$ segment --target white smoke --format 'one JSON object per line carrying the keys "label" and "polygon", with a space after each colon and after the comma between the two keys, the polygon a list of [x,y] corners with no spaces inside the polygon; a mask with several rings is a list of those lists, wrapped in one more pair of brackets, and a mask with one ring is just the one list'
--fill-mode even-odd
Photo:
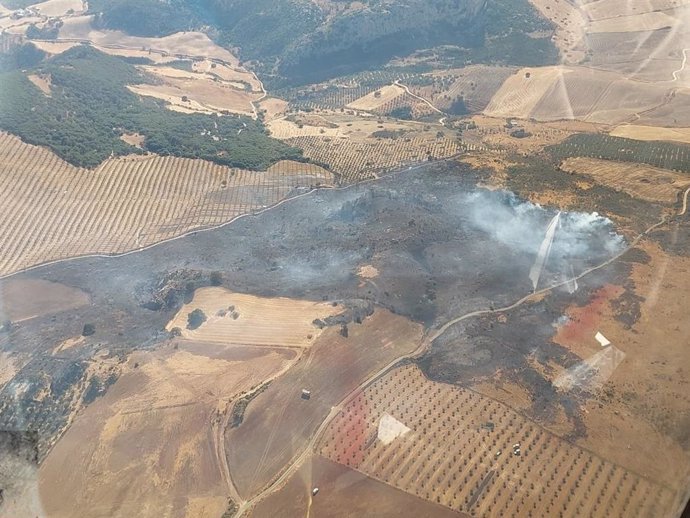
{"label": "white smoke", "polygon": [[[470,193],[459,195],[457,199],[458,207],[470,226],[485,233],[498,242],[511,248],[517,253],[533,257],[538,261],[546,236],[548,240],[548,253],[543,253],[542,262],[537,265],[539,270],[534,276],[537,280],[545,269],[572,277],[573,265],[590,265],[603,261],[619,252],[625,245],[623,237],[615,233],[612,221],[596,213],[562,212],[558,218],[555,211],[545,209],[539,205],[522,200],[509,191],[494,191],[478,190]],[[555,221],[558,225],[558,231],[547,232]]]}

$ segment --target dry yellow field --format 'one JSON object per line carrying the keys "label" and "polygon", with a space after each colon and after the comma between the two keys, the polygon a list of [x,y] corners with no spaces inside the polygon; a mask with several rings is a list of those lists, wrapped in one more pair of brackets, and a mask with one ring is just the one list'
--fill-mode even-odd
{"label": "dry yellow field", "polygon": [[82,13],[84,10],[84,2],[81,0],[48,0],[44,2],[36,4],[33,7],[38,10],[41,15],[51,17],[58,17],[67,15],[70,11],[75,14]]}
{"label": "dry yellow field", "polygon": [[615,128],[610,134],[614,136],[638,140],[647,141],[661,140],[676,141],[686,143],[690,143],[690,128],[668,128],[638,125],[630,124],[632,125],[622,125]]}
{"label": "dry yellow field", "polygon": [[405,90],[401,86],[395,85],[387,85],[356,100],[346,105],[348,108],[365,111],[372,111],[377,109],[398,97],[405,94]]}
{"label": "dry yellow field", "polygon": [[51,79],[50,75],[28,74],[27,78],[47,96],[49,97],[51,93]]}
{"label": "dry yellow field", "polygon": [[96,253],[113,254],[140,248],[196,229],[218,225],[244,214],[278,202],[296,187],[330,183],[333,175],[316,166],[284,161],[263,172],[236,170],[203,161],[151,155],[122,157],[108,160],[94,170],[79,169],[61,160],[49,150],[26,144],[14,136],[0,132],[0,248],[4,251],[0,260],[0,274],[7,274],[51,260]]}
{"label": "dry yellow field", "polygon": [[[242,345],[292,347],[300,348],[310,346],[321,333],[320,329],[312,323],[316,319],[322,319],[342,312],[343,308],[326,303],[282,298],[268,298],[232,292],[226,289],[217,287],[208,287],[196,290],[192,301],[184,305],[166,327],[168,331],[179,327],[184,338],[211,343]],[[201,309],[208,318],[199,328],[193,330],[187,329],[187,317],[194,309]]]}
{"label": "dry yellow field", "polygon": [[227,507],[227,499],[230,494],[222,457],[222,433],[219,429],[223,414],[234,398],[280,372],[297,356],[293,351],[228,346],[180,341],[175,348],[169,344],[153,352],[138,352],[131,357],[124,373],[104,396],[87,406],[45,459],[39,471],[40,496],[48,517],[61,518],[90,516],[219,518]]}
{"label": "dry yellow field", "polygon": [[690,0],[600,0],[588,3],[583,3],[580,8],[588,17],[591,20],[598,20],[627,15],[635,15],[650,12],[668,10],[690,4]]}
{"label": "dry yellow field", "polygon": [[611,18],[599,20],[590,23],[587,30],[588,33],[617,32],[628,32],[651,31],[674,26],[679,20],[662,12],[647,12],[626,16],[618,16]]}
{"label": "dry yellow field", "polygon": [[220,84],[204,78],[187,78],[183,79],[167,77],[162,84],[152,84],[131,85],[127,88],[138,95],[157,98],[165,101],[171,109],[181,109],[186,112],[191,111],[205,113],[212,113],[229,112],[252,116],[253,110],[252,101],[259,99],[259,94],[249,94],[241,90]]}
{"label": "dry yellow field", "polygon": [[196,56],[220,60],[233,66],[239,66],[239,61],[231,52],[216,44],[205,34],[198,32],[182,32],[159,38],[149,38],[130,36],[118,31],[106,31],[94,30],[91,26],[92,16],[78,16],[65,19],[59,33],[58,39],[73,39],[90,41],[98,47],[111,47],[125,49],[142,50],[182,57]]}
{"label": "dry yellow field", "polygon": [[196,60],[192,63],[192,67],[195,72],[204,73],[225,81],[246,83],[250,85],[252,91],[257,92],[262,92],[261,84],[257,80],[255,76],[243,68],[237,66],[233,67],[232,67],[205,59],[201,60]]}
{"label": "dry yellow field", "polygon": [[51,55],[55,55],[60,54],[80,44],[79,43],[73,42],[64,42],[42,41],[32,41],[33,45],[39,49]]}
{"label": "dry yellow field", "polygon": [[[428,381],[415,365],[408,365],[395,370],[373,383],[356,397],[334,418],[317,446],[317,453],[419,497],[476,516],[560,516],[566,517],[659,516],[674,509],[675,491],[563,440],[498,401],[463,388]],[[513,454],[516,447],[521,451],[519,455]]]}
{"label": "dry yellow field", "polygon": [[498,117],[514,117],[528,119],[537,104],[551,87],[553,83],[565,74],[570,73],[570,70],[559,67],[542,67],[540,68],[526,68],[520,70],[506,80],[500,89],[494,96],[484,112],[487,116]]}
{"label": "dry yellow field", "polygon": [[690,185],[690,177],[668,170],[630,162],[618,162],[582,157],[566,159],[561,165],[561,169],[569,172],[588,176],[597,182],[645,201],[672,204],[676,202],[681,191]]}

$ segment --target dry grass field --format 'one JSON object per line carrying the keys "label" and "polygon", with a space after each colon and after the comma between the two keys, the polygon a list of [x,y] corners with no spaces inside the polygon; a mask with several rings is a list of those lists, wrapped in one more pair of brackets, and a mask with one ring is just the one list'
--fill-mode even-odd
{"label": "dry grass field", "polygon": [[676,172],[646,165],[628,162],[619,162],[582,157],[566,159],[560,166],[565,171],[587,176],[598,183],[646,201],[671,205],[676,203],[682,190],[690,186],[690,177]]}
{"label": "dry grass field", "polygon": [[690,144],[690,128],[667,128],[630,124],[632,125],[622,125],[615,128],[610,134],[614,136],[638,140],[647,141],[661,140],[674,141]]}
{"label": "dry grass field", "polygon": [[0,133],[0,203],[2,218],[0,222],[0,247],[4,251],[0,263],[0,274],[7,274],[42,262],[69,257],[97,253],[120,253],[146,246],[184,233],[190,230],[218,225],[236,217],[271,205],[286,197],[296,187],[331,183],[331,174],[315,166],[286,161],[278,163],[265,172],[256,172],[237,170],[198,160],[153,156],[133,156],[107,160],[95,170],[78,169],[60,159],[49,150],[26,144],[16,137]]}
{"label": "dry grass field", "polygon": [[[419,346],[422,336],[422,326],[382,309],[377,309],[372,316],[365,319],[362,324],[349,324],[349,337],[343,337],[338,327],[327,328],[310,349],[306,349],[297,363],[285,374],[273,381],[268,388],[251,401],[245,412],[243,422],[239,427],[229,429],[226,434],[226,448],[229,466],[235,486],[243,498],[253,495],[270,482],[290,460],[305,448],[309,439],[334,405],[338,404],[344,397],[368,376],[398,357],[413,351]],[[302,389],[311,390],[311,398],[307,400],[300,398]]]}
{"label": "dry grass field", "polygon": [[387,85],[380,89],[370,93],[346,105],[348,108],[363,111],[374,111],[382,106],[398,97],[404,96],[406,92],[401,86],[395,85]]}
{"label": "dry grass field", "polygon": [[[335,417],[316,449],[322,455],[414,495],[475,516],[568,516],[658,516],[670,511],[674,503],[674,492],[653,480],[634,473],[559,438],[499,402],[463,388],[428,381],[415,366],[409,365],[395,370],[368,387]],[[513,453],[517,444],[519,455]]]}
{"label": "dry grass field", "polygon": [[[336,518],[349,518],[355,516],[374,516],[378,518],[467,518],[467,516],[456,512],[438,504],[427,501],[371,478],[357,471],[316,455],[306,461],[282,488],[257,504],[250,514],[251,518],[278,518],[302,516],[308,516]],[[311,491],[315,486],[320,489],[317,497],[312,498]]]}
{"label": "dry grass field", "polygon": [[73,42],[64,42],[42,41],[32,41],[34,46],[50,55],[57,55],[62,53],[80,44],[79,43]]}
{"label": "dry grass field", "polygon": [[611,18],[597,20],[590,23],[587,29],[589,33],[610,32],[631,32],[652,31],[673,26],[677,21],[675,17],[663,12],[654,11],[649,12],[624,16],[617,15]]}
{"label": "dry grass field", "polygon": [[562,67],[542,67],[521,69],[507,79],[493,97],[484,112],[487,116],[500,117],[514,117],[526,119],[530,117],[532,112],[537,104],[549,90],[554,83],[565,73]]}
{"label": "dry grass field", "polygon": [[590,20],[600,20],[623,16],[637,15],[650,12],[660,11],[664,11],[690,4],[690,0],[598,0],[591,2],[582,4],[581,9],[588,16]]}
{"label": "dry grass field", "polygon": [[534,69],[522,69],[508,79],[494,96],[484,112],[487,116],[500,117],[513,117],[521,119],[534,118],[541,121],[562,120],[581,120],[593,123],[611,125],[620,124],[639,117],[639,115],[665,105],[672,97],[672,87],[666,84],[655,84],[623,78],[617,73],[580,67],[559,67]]}
{"label": "dry grass field", "polygon": [[253,108],[252,101],[258,100],[261,94],[251,94],[228,84],[223,84],[201,77],[175,78],[168,76],[162,80],[162,84],[144,84],[127,86],[129,90],[139,95],[152,97],[166,101],[170,109],[188,112],[195,112],[211,114],[220,113],[232,113],[253,116]]}
{"label": "dry grass field", "polygon": [[[192,301],[184,305],[165,329],[171,330],[176,327],[180,329],[183,337],[197,341],[241,345],[293,347],[298,348],[310,346],[323,331],[313,324],[314,319],[322,319],[342,312],[342,308],[331,304],[283,298],[267,298],[232,292],[223,288],[208,287],[197,290]],[[187,329],[187,315],[195,309],[201,309],[207,316],[207,320],[198,328],[193,330]]]}
{"label": "dry grass field", "polygon": [[33,6],[41,15],[49,17],[58,17],[70,14],[77,14],[81,13],[85,10],[85,6],[83,0],[50,0],[36,4]]}
{"label": "dry grass field", "polygon": [[123,49],[143,50],[181,57],[191,57],[198,56],[206,58],[219,60],[232,66],[239,66],[239,61],[231,52],[216,44],[205,34],[198,32],[182,32],[159,38],[147,38],[130,36],[118,31],[104,31],[96,30],[91,27],[92,16],[78,16],[65,19],[57,39],[64,40],[84,40],[92,42],[96,47],[119,47]]}
{"label": "dry grass field", "polygon": [[295,353],[285,350],[202,344],[182,341],[174,348],[169,344],[155,351],[135,353],[130,359],[124,373],[104,396],[91,403],[76,419],[42,464],[39,472],[40,494],[47,516],[58,518],[91,516],[136,517],[219,517],[226,508],[229,491],[218,456],[215,441],[221,412],[230,400],[278,372],[293,360]]}

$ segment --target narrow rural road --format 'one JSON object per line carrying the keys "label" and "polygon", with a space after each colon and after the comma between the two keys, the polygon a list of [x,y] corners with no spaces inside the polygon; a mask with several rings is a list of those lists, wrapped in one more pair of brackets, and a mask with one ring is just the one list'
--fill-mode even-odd
{"label": "narrow rural road", "polygon": [[683,56],[683,58],[681,66],[679,69],[673,72],[673,81],[678,81],[679,77],[679,76],[684,70],[687,64],[688,56],[688,51],[690,51],[690,48],[686,48],[682,50]]}
{"label": "narrow rural road", "polygon": [[428,100],[411,92],[408,86],[402,83],[397,79],[394,84],[401,87],[405,90],[407,94],[423,102],[428,105],[431,109],[440,114],[444,116],[439,119],[439,124],[443,125],[444,122],[447,117],[445,113],[436,107]]}
{"label": "narrow rural road", "polygon": [[[338,413],[355,397],[368,386],[386,373],[401,361],[418,356],[426,350],[435,340],[441,336],[452,326],[467,319],[487,314],[496,314],[513,310],[531,300],[560,287],[578,280],[615,262],[638,244],[644,237],[657,228],[667,223],[668,219],[664,216],[660,221],[652,225],[636,237],[622,250],[604,262],[585,270],[578,275],[555,284],[530,293],[511,304],[500,308],[476,310],[450,320],[426,336],[415,351],[396,358],[370,376],[350,392],[346,396],[338,405],[334,406],[311,438],[309,442],[300,455],[296,457],[280,475],[277,479],[258,494],[241,505],[234,518],[239,518],[257,503],[281,487],[301,466],[303,462],[311,456],[318,441],[325,430]],[[687,200],[690,193],[690,187],[684,192],[684,201],[682,209],[677,215],[684,215],[687,210]]]}

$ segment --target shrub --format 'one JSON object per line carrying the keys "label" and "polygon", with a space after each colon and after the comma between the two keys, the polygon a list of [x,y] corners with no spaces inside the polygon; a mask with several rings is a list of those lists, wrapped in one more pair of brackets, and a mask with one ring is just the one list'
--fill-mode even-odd
{"label": "shrub", "polygon": [[187,328],[191,330],[197,329],[199,327],[208,319],[202,310],[197,308],[188,314],[188,319]]}
{"label": "shrub", "polygon": [[83,326],[82,335],[83,336],[89,336],[94,335],[96,330],[95,325],[91,323],[88,323]]}

